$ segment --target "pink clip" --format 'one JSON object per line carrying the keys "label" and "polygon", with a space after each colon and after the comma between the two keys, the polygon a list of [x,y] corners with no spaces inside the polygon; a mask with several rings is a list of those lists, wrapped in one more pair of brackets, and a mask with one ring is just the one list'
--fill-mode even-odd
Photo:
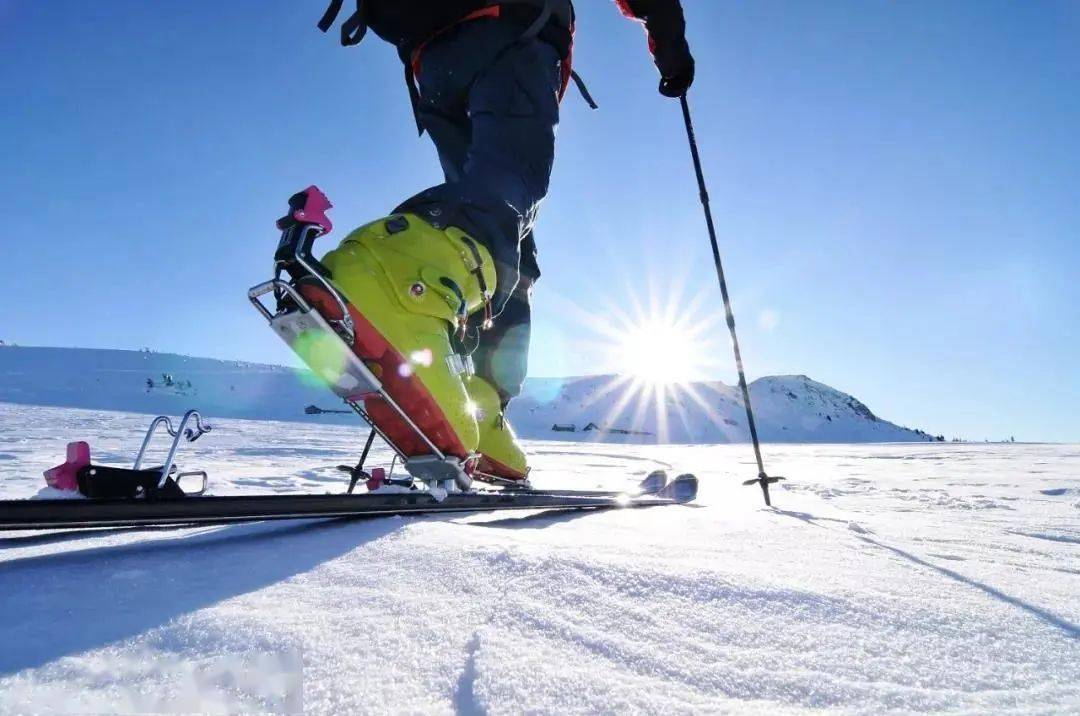
{"label": "pink clip", "polygon": [[373,468],[371,471],[371,477],[366,482],[367,489],[370,491],[374,491],[382,487],[385,482],[385,468]]}
{"label": "pink clip", "polygon": [[[287,228],[289,217],[301,224],[311,224],[318,225],[322,230],[323,235],[332,232],[333,226],[326,213],[333,205],[322,191],[314,184],[307,188],[290,199],[291,211],[289,215],[278,221],[277,226],[283,230]],[[303,196],[303,204],[298,207],[294,201]]]}
{"label": "pink clip", "polygon": [[67,446],[67,457],[66,462],[62,464],[45,471],[44,476],[47,484],[54,489],[63,490],[78,490],[77,476],[80,469],[89,465],[91,461],[90,454],[90,447],[86,441],[70,442]]}

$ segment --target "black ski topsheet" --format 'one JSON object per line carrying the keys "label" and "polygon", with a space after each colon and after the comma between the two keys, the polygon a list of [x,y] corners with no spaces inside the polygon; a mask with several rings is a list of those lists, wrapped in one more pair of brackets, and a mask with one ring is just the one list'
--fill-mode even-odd
{"label": "black ski topsheet", "polygon": [[0,530],[82,529],[87,528],[199,524],[217,524],[284,519],[329,518],[539,509],[598,509],[650,507],[686,503],[696,496],[696,478],[685,474],[657,493],[632,496],[619,493],[584,493],[531,491],[482,491],[448,494],[441,502],[428,492],[304,495],[207,496],[176,499],[22,500],[0,501]]}

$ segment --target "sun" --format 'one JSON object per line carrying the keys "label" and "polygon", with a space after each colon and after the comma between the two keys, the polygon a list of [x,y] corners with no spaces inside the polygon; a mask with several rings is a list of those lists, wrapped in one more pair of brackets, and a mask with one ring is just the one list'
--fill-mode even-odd
{"label": "sun", "polygon": [[723,313],[717,310],[709,292],[701,290],[688,294],[689,282],[675,276],[661,288],[655,278],[647,277],[643,285],[626,280],[627,290],[619,302],[584,306],[567,303],[586,329],[582,349],[596,358],[596,363],[641,391],[680,386],[693,382],[715,378],[720,371],[719,358],[731,349],[724,345]]}
{"label": "sun", "polygon": [[[724,324],[724,312],[717,307],[711,285],[699,287],[679,270],[669,270],[662,281],[656,276],[634,277],[611,275],[606,282],[597,285],[598,294],[581,303],[561,298],[558,304],[582,329],[575,342],[579,357],[593,366],[592,377],[603,379],[581,397],[581,409],[587,411],[588,420],[605,430],[651,435],[660,442],[667,441],[677,423],[687,432],[690,410],[701,409],[714,424],[722,420],[707,385],[719,379],[732,351]],[[623,291],[611,291],[611,283],[623,283]]]}
{"label": "sun", "polygon": [[700,367],[705,361],[701,344],[693,332],[680,325],[671,324],[655,318],[650,318],[627,328],[614,349],[616,362],[620,367],[620,373],[640,383],[647,385],[666,385],[686,383],[702,377]]}
{"label": "sun", "polygon": [[610,364],[616,368],[618,373],[592,401],[597,405],[611,395],[618,396],[605,411],[599,424],[606,428],[635,431],[656,435],[662,441],[667,439],[674,421],[687,425],[686,405],[696,404],[705,410],[706,414],[714,415],[714,406],[709,405],[700,392],[698,381],[706,380],[716,372],[716,359],[723,346],[718,344],[715,318],[704,314],[692,304],[683,304],[673,301],[652,306],[650,310],[621,315],[618,320],[608,326]]}

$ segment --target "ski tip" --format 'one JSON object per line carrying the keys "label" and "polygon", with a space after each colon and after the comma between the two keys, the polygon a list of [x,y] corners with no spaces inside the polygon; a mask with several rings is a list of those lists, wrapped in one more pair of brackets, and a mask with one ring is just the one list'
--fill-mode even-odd
{"label": "ski tip", "polygon": [[673,500],[679,503],[685,503],[693,501],[697,497],[698,491],[698,478],[692,474],[687,473],[680,475],[664,487],[659,495]]}
{"label": "ski tip", "polygon": [[666,487],[668,483],[668,476],[666,471],[662,470],[654,470],[638,485],[638,492],[643,495],[653,495],[658,493]]}

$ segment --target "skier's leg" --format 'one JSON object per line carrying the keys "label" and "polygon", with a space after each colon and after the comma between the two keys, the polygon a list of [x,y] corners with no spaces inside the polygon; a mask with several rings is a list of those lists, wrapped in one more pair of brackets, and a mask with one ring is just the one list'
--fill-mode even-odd
{"label": "skier's leg", "polygon": [[[503,414],[507,400],[519,392],[526,373],[529,325],[528,282],[521,279],[489,329],[483,329],[485,312],[472,314],[467,337],[457,348],[471,352],[477,374],[464,382],[478,422],[478,450],[482,457],[477,471],[503,478],[523,478],[527,473],[526,457]],[[461,93],[461,103],[456,102],[453,88],[437,80],[448,79],[447,75],[432,73],[436,77],[427,83],[427,99],[421,101],[417,117],[436,146],[447,184],[462,181],[472,136],[472,122],[464,110],[466,91]],[[528,266],[535,266],[535,247],[528,249]],[[531,232],[526,241],[532,247]]]}
{"label": "skier's leg", "polygon": [[452,115],[459,111],[457,89],[465,89],[464,108],[470,120],[470,141],[459,177],[428,189],[403,203],[399,210],[415,211],[437,226],[460,226],[486,245],[495,259],[498,278],[496,312],[513,291],[518,271],[520,241],[531,230],[539,204],[546,194],[553,162],[555,130],[558,122],[558,93],[561,81],[561,60],[555,48],[539,40],[515,42],[523,28],[497,20],[472,21],[426,48],[420,77],[421,107],[433,103]]}
{"label": "skier's leg", "polygon": [[[530,231],[540,202],[546,194],[553,158],[555,129],[558,120],[559,58],[555,49],[539,41],[517,43],[521,28],[494,21],[475,21],[433,43],[425,52],[420,78],[420,119],[436,143],[447,181],[412,198],[395,211],[406,215],[409,227],[397,236],[389,236],[386,226],[366,231],[364,242],[347,241],[339,251],[356,252],[361,245],[389,265],[397,265],[396,248],[404,239],[433,230],[477,240],[483,253],[465,257],[468,265],[481,255],[488,288],[495,288],[493,307],[498,316],[492,342],[485,331],[479,336],[489,355],[483,375],[463,382],[471,401],[463,401],[449,383],[428,386],[447,414],[471,410],[478,430],[476,444],[486,460],[480,469],[501,477],[520,478],[526,474],[525,457],[502,413],[506,401],[521,390],[527,361],[530,282],[517,287],[522,240]],[[452,303],[443,280],[458,270],[416,254],[408,260],[424,259],[422,295]],[[446,341],[436,340],[435,332],[414,321],[394,325],[401,328],[403,344],[413,345],[406,333],[426,332],[425,347],[437,366],[450,358]],[[467,290],[465,313],[474,312],[475,274],[450,280],[451,286]],[[386,287],[407,312],[417,312],[410,286]],[[357,280],[354,292],[372,291],[371,278]],[[356,266],[346,272],[372,274],[372,266]],[[524,265],[535,266],[531,239]],[[339,260],[334,268],[335,280],[347,262]],[[468,242],[458,237],[458,248]],[[417,369],[417,376],[431,373]]]}
{"label": "skier's leg", "polygon": [[462,178],[471,138],[471,123],[463,108],[457,111],[449,107],[442,107],[432,101],[422,101],[417,110],[417,117],[435,146],[445,178],[446,183],[458,182]]}
{"label": "skier's leg", "polygon": [[544,42],[536,40],[512,47],[476,80],[469,93],[469,109],[472,122],[472,138],[464,169],[463,183],[470,185],[480,195],[498,195],[501,201],[496,209],[505,214],[503,221],[513,226],[491,237],[489,248],[507,279],[500,288],[498,306],[512,294],[519,267],[534,279],[539,272],[526,270],[535,265],[535,247],[530,236],[540,204],[547,194],[554,158],[555,135],[559,117],[558,95],[561,63],[556,50]]}
{"label": "skier's leg", "polygon": [[[360,314],[363,339],[357,353],[375,370],[392,396],[444,453],[460,457],[476,452],[479,441],[476,415],[462,375],[457,369],[451,337],[464,314],[479,307],[479,287],[474,271],[477,257],[485,264],[486,284],[494,285],[493,261],[483,245],[472,240],[467,233],[443,223],[438,227],[414,214],[403,213],[359,228],[323,260],[332,269],[334,280]],[[471,126],[466,109],[468,83],[451,69],[431,62],[432,71],[425,73],[426,89],[416,115],[435,144],[447,182],[460,181],[471,138]],[[409,455],[427,453],[429,449],[377,400],[364,405],[375,424]]]}
{"label": "skier's leg", "polygon": [[[532,285],[540,274],[536,264],[536,251],[532,231],[522,239],[516,285],[504,302],[490,327],[484,328],[485,314],[481,311],[470,316],[468,340],[464,341],[463,349],[471,351],[476,374],[496,389],[501,410],[505,408],[510,399],[519,394],[526,376],[530,329],[530,301]],[[470,119],[464,112],[438,106],[431,101],[421,103],[417,116],[436,147],[447,183],[459,182],[463,178],[471,142],[472,130]],[[437,97],[446,99],[449,93],[437,93]]]}
{"label": "skier's leg", "polygon": [[477,375],[465,383],[473,402],[477,407],[479,438],[478,450],[482,456],[478,471],[500,477],[518,478],[527,474],[527,457],[505,415],[509,401],[520,393],[527,373],[531,313],[530,300],[533,283],[538,274],[531,231],[522,242],[518,281],[489,329],[483,330],[476,319],[470,333],[477,341],[473,356]]}
{"label": "skier's leg", "polygon": [[527,374],[531,327],[531,296],[533,287],[540,274],[536,261],[533,234],[531,230],[522,241],[518,283],[507,298],[489,330],[482,331],[477,318],[480,314],[474,314],[473,327],[479,341],[473,356],[477,375],[492,384],[498,392],[501,406],[504,410],[511,399],[520,394]]}
{"label": "skier's leg", "polygon": [[[503,478],[523,478],[527,473],[527,459],[503,413],[510,398],[519,393],[526,374],[528,349],[531,281],[523,275],[489,329],[483,329],[485,312],[478,312],[471,315],[468,335],[458,348],[472,351],[476,374],[464,382],[477,419],[478,439],[477,451],[483,456],[477,471]],[[436,146],[447,184],[462,181],[472,134],[471,121],[461,105],[452,104],[453,93],[440,86],[439,91],[429,94],[430,100],[420,102],[418,118]],[[522,270],[530,276],[538,275],[535,265],[535,249],[531,232],[522,245]]]}
{"label": "skier's leg", "polygon": [[514,46],[477,78],[470,91],[468,102],[473,133],[461,183],[477,196],[498,195],[502,202],[493,205],[488,216],[502,224],[498,233],[487,233],[498,276],[494,326],[480,333],[475,357],[477,375],[468,385],[471,398],[481,411],[478,422],[482,460],[479,470],[499,476],[518,476],[527,473],[526,456],[504,414],[508,402],[521,392],[527,369],[531,313],[529,301],[533,282],[538,278],[532,228],[540,202],[546,196],[554,155],[554,141],[558,118],[559,59],[554,48],[537,41]]}
{"label": "skier's leg", "polygon": [[[439,146],[448,182],[415,198],[421,202],[435,200],[429,208],[445,216],[447,202],[479,227],[477,237],[486,243],[496,262],[497,279],[494,327],[479,333],[479,345],[474,356],[478,375],[494,385],[503,406],[521,391],[527,368],[530,322],[529,299],[532,285],[538,277],[532,228],[540,202],[547,193],[554,155],[555,132],[558,121],[558,94],[561,64],[555,48],[536,40],[510,46],[489,66],[477,75],[467,94],[470,140],[467,153],[458,177],[455,155],[450,163],[442,146],[447,144],[444,113],[433,114],[433,138]],[[447,93],[431,93],[444,98]]]}

